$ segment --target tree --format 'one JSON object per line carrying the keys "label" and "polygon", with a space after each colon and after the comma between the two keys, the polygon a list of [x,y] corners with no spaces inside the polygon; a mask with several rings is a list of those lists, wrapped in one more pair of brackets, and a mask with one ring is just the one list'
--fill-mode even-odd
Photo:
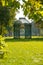
{"label": "tree", "polygon": [[14,18],[15,18],[16,13],[18,10],[20,6],[20,3],[16,0],[1,0],[0,3],[0,36],[2,33],[3,26],[5,26],[5,27],[10,24],[10,21]]}
{"label": "tree", "polygon": [[23,7],[24,14],[26,17],[27,15],[27,17],[32,19],[36,22],[43,18],[43,0],[22,0],[23,2],[22,9]]}
{"label": "tree", "polygon": [[8,8],[6,7],[0,7],[0,35],[2,33],[2,29],[3,25],[6,26],[7,25],[10,18],[10,14]]}

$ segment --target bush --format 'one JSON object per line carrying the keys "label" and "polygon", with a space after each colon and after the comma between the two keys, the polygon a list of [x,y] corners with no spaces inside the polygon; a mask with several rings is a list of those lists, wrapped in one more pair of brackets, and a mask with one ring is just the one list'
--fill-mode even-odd
{"label": "bush", "polygon": [[0,38],[0,58],[4,58],[4,54],[7,52],[6,48],[6,44],[3,37],[1,35]]}

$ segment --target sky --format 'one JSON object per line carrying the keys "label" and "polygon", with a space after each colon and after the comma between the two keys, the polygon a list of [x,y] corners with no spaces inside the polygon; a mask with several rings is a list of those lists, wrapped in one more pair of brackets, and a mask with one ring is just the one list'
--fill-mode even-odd
{"label": "sky", "polygon": [[20,7],[19,11],[16,16],[17,19],[22,18],[26,18],[29,22],[30,20],[30,24],[32,21],[33,20],[29,19],[23,15],[23,12],[21,8]]}
{"label": "sky", "polygon": [[[30,21],[31,24],[32,20],[27,18],[27,17],[24,16],[23,11],[20,6],[19,12],[16,13],[16,17],[17,19],[21,18],[25,18],[29,21]],[[20,3],[23,4],[22,0],[20,0]]]}
{"label": "sky", "polygon": [[[20,7],[19,12],[16,13],[16,18],[18,19],[22,17],[26,17],[23,15],[23,12],[21,8]],[[20,0],[20,3],[23,4],[22,0]]]}
{"label": "sky", "polygon": [[22,17],[26,17],[23,15],[23,12],[21,8],[20,7],[19,12],[16,13],[16,18],[18,19]]}

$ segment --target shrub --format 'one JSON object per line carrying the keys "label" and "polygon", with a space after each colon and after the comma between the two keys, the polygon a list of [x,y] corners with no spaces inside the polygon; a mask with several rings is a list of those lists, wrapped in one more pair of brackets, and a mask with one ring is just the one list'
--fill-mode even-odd
{"label": "shrub", "polygon": [[3,58],[5,53],[7,52],[6,48],[6,44],[3,37],[1,35],[0,38],[0,58]]}

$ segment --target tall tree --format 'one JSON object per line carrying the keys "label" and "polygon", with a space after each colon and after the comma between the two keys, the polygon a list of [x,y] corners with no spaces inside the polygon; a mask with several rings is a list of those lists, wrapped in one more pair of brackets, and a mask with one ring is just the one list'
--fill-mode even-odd
{"label": "tall tree", "polygon": [[3,26],[7,26],[10,22],[8,21],[10,21],[14,18],[15,18],[16,13],[18,10],[20,6],[20,3],[16,0],[0,0],[0,36],[2,33],[2,28]]}

